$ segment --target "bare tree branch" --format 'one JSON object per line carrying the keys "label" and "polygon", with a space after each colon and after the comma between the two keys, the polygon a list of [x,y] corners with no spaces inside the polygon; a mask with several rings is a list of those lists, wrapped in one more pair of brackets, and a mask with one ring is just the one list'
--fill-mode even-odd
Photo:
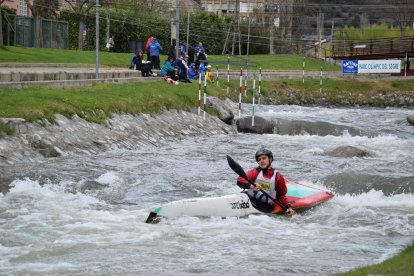
{"label": "bare tree branch", "polygon": [[83,50],[83,27],[86,15],[89,11],[92,8],[96,5],[96,1],[94,0],[65,0],[66,3],[71,7],[72,11],[76,14],[79,19],[78,43],[78,50]]}

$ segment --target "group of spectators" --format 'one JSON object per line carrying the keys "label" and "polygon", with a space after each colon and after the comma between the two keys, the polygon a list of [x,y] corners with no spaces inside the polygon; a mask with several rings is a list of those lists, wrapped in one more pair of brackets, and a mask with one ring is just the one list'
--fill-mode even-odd
{"label": "group of spectators", "polygon": [[179,46],[178,57],[176,57],[176,48],[172,46],[169,53],[167,60],[165,61],[161,70],[161,74],[167,82],[177,84],[181,81],[191,83],[191,80],[195,80],[199,78],[200,74],[203,75],[205,74],[208,80],[213,81],[213,78],[211,70],[211,65],[208,65],[207,60],[207,56],[203,45],[200,41],[194,48],[187,51],[187,47],[184,43],[180,43]]}
{"label": "group of spectators", "polygon": [[147,41],[145,47],[146,54],[148,59],[145,60],[143,51],[139,50],[136,51],[133,56],[130,63],[130,69],[140,70],[143,77],[156,76],[151,69],[160,69],[160,60],[159,55],[162,48],[160,44],[155,37],[150,37]]}
{"label": "group of spectators", "polygon": [[191,80],[195,80],[199,78],[199,74],[206,75],[207,80],[213,81],[213,76],[211,70],[211,65],[208,65],[207,60],[207,56],[203,44],[200,42],[194,47],[187,48],[187,46],[184,42],[179,43],[178,55],[176,58],[176,48],[173,46],[171,47],[167,58],[163,64],[162,69],[160,66],[160,52],[162,48],[160,44],[155,37],[149,37],[145,45],[145,49],[147,57],[147,60],[144,59],[144,53],[140,50],[137,51],[132,58],[130,68],[141,71],[143,77],[156,76],[151,69],[156,69],[161,70],[161,75],[167,82],[177,84],[180,82],[186,82],[191,83]]}

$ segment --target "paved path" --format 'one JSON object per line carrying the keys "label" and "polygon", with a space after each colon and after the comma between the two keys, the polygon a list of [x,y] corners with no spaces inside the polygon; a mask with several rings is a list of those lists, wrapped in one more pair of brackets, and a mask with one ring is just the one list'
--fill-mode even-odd
{"label": "paved path", "polygon": [[[56,87],[74,87],[90,85],[97,83],[115,83],[141,81],[152,81],[161,79],[154,77],[145,78],[141,77],[140,71],[132,70],[126,68],[107,68],[105,67],[99,68],[99,77],[96,79],[96,69],[94,65],[76,64],[46,64],[14,63],[0,63],[0,89],[11,88],[20,88],[29,87],[35,85],[44,85]],[[413,79],[414,77],[392,77],[386,74],[374,75],[348,75],[344,76],[341,72],[323,71],[323,78],[331,78],[338,79],[342,78],[363,79],[383,79],[387,78],[398,79]],[[303,78],[303,72],[299,70],[272,71],[268,70],[262,70],[262,80],[276,79],[283,78],[299,79]],[[320,71],[305,71],[305,78],[320,78]],[[240,78],[240,70],[231,70],[229,75],[230,79],[235,80]],[[227,80],[227,70],[219,70],[219,79]],[[248,71],[248,79],[252,78],[253,71]],[[159,70],[154,70],[159,76]],[[213,75],[216,76],[216,71]]]}

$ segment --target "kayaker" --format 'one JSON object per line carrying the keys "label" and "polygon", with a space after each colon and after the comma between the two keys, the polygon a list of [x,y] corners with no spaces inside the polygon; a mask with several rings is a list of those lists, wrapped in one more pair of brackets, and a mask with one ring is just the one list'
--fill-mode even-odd
{"label": "kayaker", "polygon": [[287,190],[285,180],[281,173],[275,171],[275,169],[271,166],[273,159],[273,154],[269,149],[261,148],[255,153],[255,159],[259,166],[248,171],[246,173],[248,179],[256,184],[256,186],[249,184],[246,180],[239,176],[237,179],[237,184],[240,188],[245,189],[247,194],[249,197],[251,202],[258,210],[269,213],[272,212],[275,205],[274,201],[261,192],[260,189],[264,190],[268,194],[273,198],[277,199],[279,202],[287,208],[286,213],[287,215],[292,216],[297,213],[291,208],[286,196]]}

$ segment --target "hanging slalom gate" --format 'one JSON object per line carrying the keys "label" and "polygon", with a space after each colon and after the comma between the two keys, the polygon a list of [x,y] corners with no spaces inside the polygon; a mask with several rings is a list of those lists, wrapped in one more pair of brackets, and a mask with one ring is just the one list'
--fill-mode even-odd
{"label": "hanging slalom gate", "polygon": [[[207,103],[207,83],[206,74],[200,72],[198,78],[198,115],[201,115],[201,111],[203,111],[203,116],[205,121],[207,110],[206,111]],[[256,112],[256,103],[260,106],[261,88],[262,73],[262,69],[260,66],[259,70],[258,85],[258,90],[256,90],[256,72],[253,72],[253,83],[252,96],[253,100],[252,107],[252,126],[254,126],[254,119]],[[247,69],[240,68],[239,81],[239,90],[238,113],[238,118],[241,118],[242,104],[242,95],[244,90],[244,97],[247,97],[247,91],[248,93],[247,84]],[[227,64],[227,93],[229,93],[230,69],[230,58],[228,55]],[[216,66],[216,83],[219,87],[219,73],[218,66]],[[203,82],[203,107],[201,107],[202,100],[201,99],[201,93],[202,80]],[[258,67],[254,65],[250,67]],[[222,62],[216,62],[220,64]],[[244,81],[244,87],[243,84],[243,79]]]}
{"label": "hanging slalom gate", "polygon": [[[18,16],[11,14],[5,14],[6,23],[5,45],[10,46],[17,46],[34,47],[62,49],[68,49],[69,27],[68,22],[40,18],[39,22],[40,26],[38,33],[38,37],[36,37],[36,23],[33,17]],[[37,46],[36,40],[39,41]]]}

